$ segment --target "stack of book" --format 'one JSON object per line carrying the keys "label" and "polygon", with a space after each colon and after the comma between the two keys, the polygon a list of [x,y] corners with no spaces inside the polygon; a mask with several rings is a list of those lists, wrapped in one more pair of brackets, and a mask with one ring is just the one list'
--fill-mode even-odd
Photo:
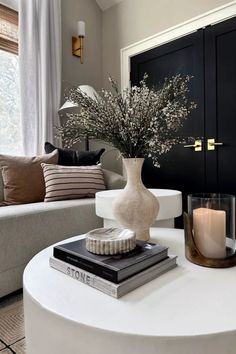
{"label": "stack of book", "polygon": [[49,262],[50,266],[81,282],[99,290],[113,297],[118,298],[163,274],[176,266],[176,256],[168,256],[168,248],[157,244],[142,241],[138,241],[135,249],[130,252],[113,256],[99,255],[94,254],[87,251],[85,238],[76,241],[55,246],[53,250],[53,257],[51,257]]}

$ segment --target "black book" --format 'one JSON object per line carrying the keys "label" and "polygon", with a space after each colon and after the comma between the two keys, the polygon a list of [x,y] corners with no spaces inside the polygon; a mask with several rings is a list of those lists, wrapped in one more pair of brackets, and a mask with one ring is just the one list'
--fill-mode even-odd
{"label": "black book", "polygon": [[118,283],[151,266],[168,257],[168,248],[157,244],[141,241],[137,241],[136,248],[133,250],[127,253],[116,255],[97,255],[87,251],[85,238],[76,241],[55,246],[53,252],[54,257],[103,278],[115,283]]}

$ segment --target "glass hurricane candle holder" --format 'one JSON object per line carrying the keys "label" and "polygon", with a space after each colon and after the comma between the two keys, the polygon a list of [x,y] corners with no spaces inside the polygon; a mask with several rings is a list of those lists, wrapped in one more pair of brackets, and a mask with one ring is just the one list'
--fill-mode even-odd
{"label": "glass hurricane candle holder", "polygon": [[188,213],[184,213],[185,241],[185,250],[186,258],[194,263],[205,266],[212,267],[228,267],[236,265],[235,244],[235,196],[224,194],[193,194],[188,196]]}

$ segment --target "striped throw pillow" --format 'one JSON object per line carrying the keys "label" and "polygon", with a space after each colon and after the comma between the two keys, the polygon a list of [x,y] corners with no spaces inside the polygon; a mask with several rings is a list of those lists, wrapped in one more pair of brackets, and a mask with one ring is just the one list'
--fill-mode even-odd
{"label": "striped throw pillow", "polygon": [[87,197],[94,197],[96,192],[106,189],[104,181],[103,173],[101,165],[91,166],[66,166],[46,164],[42,163],[41,165],[43,169],[45,184],[46,192],[44,201],[46,202],[70,199],[75,199]]}

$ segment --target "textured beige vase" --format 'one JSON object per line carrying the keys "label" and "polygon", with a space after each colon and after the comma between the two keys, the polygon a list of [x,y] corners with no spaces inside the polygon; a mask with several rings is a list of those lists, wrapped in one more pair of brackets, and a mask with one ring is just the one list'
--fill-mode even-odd
{"label": "textured beige vase", "polygon": [[123,159],[127,174],[127,183],[124,189],[113,202],[113,212],[116,219],[121,226],[135,231],[136,235],[136,239],[147,241],[150,237],[149,229],[156,219],[159,209],[159,204],[157,199],[143,184],[141,178],[141,172],[144,159],[142,158],[129,158],[124,160]]}

